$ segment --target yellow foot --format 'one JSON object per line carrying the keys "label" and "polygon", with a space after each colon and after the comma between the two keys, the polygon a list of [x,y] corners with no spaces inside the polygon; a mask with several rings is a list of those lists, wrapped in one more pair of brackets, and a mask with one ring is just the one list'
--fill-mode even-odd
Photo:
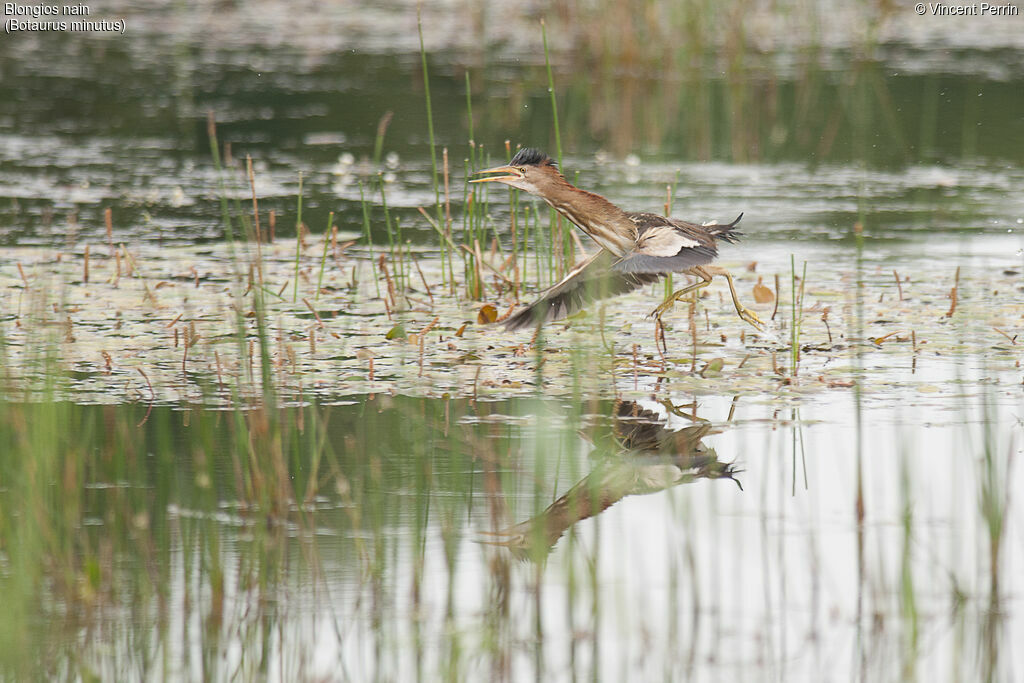
{"label": "yellow foot", "polygon": [[647,317],[660,319],[663,314],[671,310],[674,307],[675,299],[668,299],[649,313]]}
{"label": "yellow foot", "polygon": [[693,302],[692,294],[678,297],[670,297],[660,305],[648,314],[647,318],[661,318],[664,314],[673,309],[676,301]]}
{"label": "yellow foot", "polygon": [[764,322],[752,311],[744,307],[737,307],[737,313],[740,318],[760,331],[764,330],[766,326]]}

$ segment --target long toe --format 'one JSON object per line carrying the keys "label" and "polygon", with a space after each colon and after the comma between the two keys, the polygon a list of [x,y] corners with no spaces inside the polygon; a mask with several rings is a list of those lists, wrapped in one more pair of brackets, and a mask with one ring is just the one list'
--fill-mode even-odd
{"label": "long toe", "polygon": [[739,316],[746,322],[753,326],[760,331],[764,330],[766,326],[764,322],[751,310],[744,307],[738,310]]}
{"label": "long toe", "polygon": [[661,318],[662,315],[672,309],[674,305],[674,299],[670,299],[657,307],[648,314],[647,318]]}

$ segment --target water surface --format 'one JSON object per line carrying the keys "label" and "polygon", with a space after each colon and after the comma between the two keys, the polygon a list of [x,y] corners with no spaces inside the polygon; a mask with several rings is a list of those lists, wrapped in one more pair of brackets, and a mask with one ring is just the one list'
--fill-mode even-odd
{"label": "water surface", "polygon": [[[269,2],[180,6],[134,2],[95,6],[96,15],[127,18],[126,35],[18,34],[0,44],[0,596],[10,615],[0,630],[0,669],[13,678],[361,680],[698,679],[780,680],[952,678],[1013,681],[1022,663],[1009,645],[1020,641],[1020,453],[1024,90],[1020,18],[938,18],[858,4],[747,10],[605,3],[595,8],[521,8],[427,2],[422,11],[437,158],[446,147],[454,242],[480,246],[486,277],[476,298],[460,257],[451,270],[437,234],[417,208],[438,216],[415,4],[287,6]],[[776,300],[752,305],[770,325],[759,333],[735,318],[722,282],[692,310],[682,303],[667,317],[663,344],[647,314],[665,294],[660,285],[595,306],[532,340],[477,323],[484,303],[504,311],[515,300],[498,271],[515,252],[522,301],[559,276],[546,206],[493,187],[470,199],[466,174],[524,144],[557,154],[539,18],[546,18],[566,177],[633,210],[664,210],[692,220],[729,220],[743,211],[744,242],[721,250],[748,304],[759,278]],[[275,243],[257,245],[242,235],[255,193],[265,232],[274,212]],[[212,112],[225,171],[217,172],[207,131]],[[300,175],[305,238],[296,243]],[[330,211],[338,233],[323,240]]]}

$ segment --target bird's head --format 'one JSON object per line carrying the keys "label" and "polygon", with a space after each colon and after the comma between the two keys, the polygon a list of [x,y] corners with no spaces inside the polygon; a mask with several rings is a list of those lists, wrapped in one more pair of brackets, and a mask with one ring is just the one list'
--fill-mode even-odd
{"label": "bird's head", "polygon": [[500,182],[542,197],[551,193],[546,191],[564,182],[555,162],[544,153],[534,148],[524,148],[519,150],[508,164],[479,171],[476,175],[484,176],[468,181],[472,183],[489,182]]}

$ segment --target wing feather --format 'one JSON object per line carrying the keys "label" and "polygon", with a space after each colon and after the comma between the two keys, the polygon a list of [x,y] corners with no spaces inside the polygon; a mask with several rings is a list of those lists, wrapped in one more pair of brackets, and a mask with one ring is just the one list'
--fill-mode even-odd
{"label": "wing feather", "polygon": [[716,240],[734,242],[740,233],[736,228],[742,214],[729,224],[710,223],[703,226],[650,213],[627,213],[638,233],[635,247],[618,259],[609,251],[602,249],[576,267],[561,281],[543,292],[536,301],[503,322],[505,329],[514,330],[564,318],[575,313],[595,300],[629,292],[643,285],[655,282],[667,273],[684,271],[695,266],[707,265],[717,257]]}
{"label": "wing feather", "polygon": [[614,256],[609,252],[603,249],[575,267],[563,280],[541,293],[536,301],[503,322],[504,327],[509,330],[516,330],[533,325],[564,318],[577,312],[593,301],[629,292],[643,285],[657,281],[664,274],[651,272],[637,273],[624,272],[613,268]]}
{"label": "wing feather", "polygon": [[674,226],[665,225],[653,227],[647,230],[640,236],[635,245],[634,250],[639,251],[655,256],[673,257],[683,249],[702,246],[701,242],[684,234]]}
{"label": "wing feather", "polygon": [[696,266],[708,265],[717,257],[717,251],[712,247],[702,246],[693,247],[683,247],[675,256],[663,256],[653,255],[637,250],[628,253],[612,265],[613,270],[624,275],[639,276],[645,274],[656,274],[660,275],[670,272],[680,272]]}
{"label": "wing feather", "polygon": [[739,233],[735,228],[743,214],[729,224],[709,223],[703,226],[677,219],[668,218],[650,213],[633,213],[630,218],[638,227],[639,237],[634,248],[625,254],[612,265],[613,269],[624,274],[663,273],[684,271],[695,266],[707,265],[717,257],[716,239],[734,242]]}

